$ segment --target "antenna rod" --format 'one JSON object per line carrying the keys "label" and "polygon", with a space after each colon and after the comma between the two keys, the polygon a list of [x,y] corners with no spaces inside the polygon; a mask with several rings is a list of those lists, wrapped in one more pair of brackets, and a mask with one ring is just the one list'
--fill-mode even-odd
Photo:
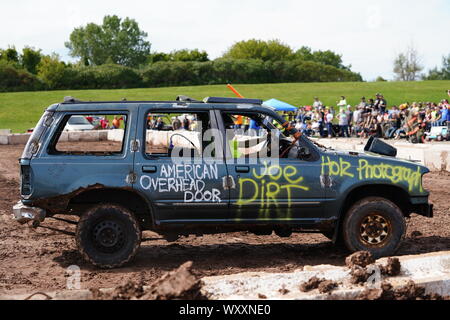
{"label": "antenna rod", "polygon": [[231,84],[227,84],[227,86],[236,96],[240,98],[244,98]]}

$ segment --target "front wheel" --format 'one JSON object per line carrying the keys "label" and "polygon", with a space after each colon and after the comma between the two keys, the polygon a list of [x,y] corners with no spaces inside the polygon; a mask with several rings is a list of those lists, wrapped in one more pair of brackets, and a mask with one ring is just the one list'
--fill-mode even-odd
{"label": "front wheel", "polygon": [[343,236],[345,244],[350,251],[370,251],[375,258],[393,255],[398,248],[404,236],[406,229],[405,219],[400,209],[392,202],[384,198],[376,197],[369,197],[361,200],[354,204],[347,213],[343,225]]}
{"label": "front wheel", "polygon": [[96,266],[103,268],[112,268],[121,267],[132,259],[136,254],[141,242],[141,230],[136,220],[131,212],[124,207],[112,204],[101,204],[90,208],[82,216],[78,224],[76,234],[76,240],[79,251],[84,258]]}

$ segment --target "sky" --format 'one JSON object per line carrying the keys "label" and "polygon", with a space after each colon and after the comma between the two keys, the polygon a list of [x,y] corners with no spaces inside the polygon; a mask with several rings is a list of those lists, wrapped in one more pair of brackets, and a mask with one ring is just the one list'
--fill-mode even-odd
{"label": "sky", "polygon": [[394,57],[412,44],[418,51],[425,71],[436,66],[441,66],[442,56],[450,54],[450,0],[342,0],[336,1],[314,0],[163,0],[156,1],[118,0],[80,0],[76,1],[56,0],[18,0],[12,1],[0,0],[0,49],[13,45],[20,50],[26,45],[42,49],[45,54],[56,52],[66,61],[73,61],[64,45],[73,29],[91,22],[101,24],[103,16],[114,14],[135,19],[142,30],[148,33],[148,39],[152,45],[152,51],[168,52],[185,48],[206,50],[211,58],[218,58],[235,42],[254,38],[263,40],[278,39],[296,49],[307,45],[314,50],[332,50],[342,55],[345,64],[351,64],[353,71],[360,72],[365,80],[370,81],[380,76],[390,80],[394,78],[392,68]]}

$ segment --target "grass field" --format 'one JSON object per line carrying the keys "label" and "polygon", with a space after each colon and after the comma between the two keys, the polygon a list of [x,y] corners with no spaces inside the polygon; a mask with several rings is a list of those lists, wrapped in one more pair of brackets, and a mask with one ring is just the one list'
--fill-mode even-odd
{"label": "grass field", "polygon": [[[278,84],[234,85],[243,96],[250,98],[259,98],[265,100],[272,98],[276,98],[297,106],[312,104],[314,96],[318,96],[326,105],[336,105],[341,95],[345,95],[349,103],[353,105],[357,104],[362,96],[368,98],[372,97],[378,92],[384,94],[389,106],[398,105],[405,102],[422,101],[429,101],[438,102],[447,97],[446,90],[450,89],[450,81],[421,81],[413,82],[328,83],[300,83]],[[208,96],[221,96],[234,97],[233,93],[223,85],[215,85],[213,86],[176,87],[118,90],[76,90],[6,93],[0,93],[0,129],[11,129],[15,132],[23,132],[30,127],[34,127],[43,111],[48,105],[62,101],[64,96],[73,96],[81,100],[120,100],[124,98],[131,100],[174,100],[176,96],[182,94],[198,99],[202,99]]]}

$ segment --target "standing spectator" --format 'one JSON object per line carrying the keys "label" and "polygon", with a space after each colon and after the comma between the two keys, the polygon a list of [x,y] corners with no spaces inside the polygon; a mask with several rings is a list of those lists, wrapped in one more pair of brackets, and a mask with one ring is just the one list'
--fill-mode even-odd
{"label": "standing spectator", "polygon": [[360,109],[364,110],[367,104],[366,99],[365,97],[362,97],[360,102],[358,106],[358,108],[362,108]]}
{"label": "standing spectator", "polygon": [[154,129],[159,131],[163,130],[164,126],[164,123],[161,117],[159,117],[156,122],[155,127],[154,125]]}
{"label": "standing spectator", "polygon": [[325,116],[326,127],[328,132],[328,136],[330,139],[333,135],[333,128],[332,130],[333,122],[332,124],[333,120],[334,117],[330,110],[327,108]]}
{"label": "standing spectator", "polygon": [[349,137],[348,125],[349,123],[349,118],[345,109],[341,109],[340,112],[337,117],[339,121],[340,135],[344,137]]}
{"label": "standing spectator", "polygon": [[323,107],[323,103],[320,101],[318,97],[314,97],[313,108],[317,109]]}
{"label": "standing spectator", "polygon": [[109,129],[109,120],[105,118],[101,118],[100,121],[100,125],[102,129]]}
{"label": "standing spectator", "polygon": [[369,99],[368,103],[367,103],[365,108],[366,112],[367,113],[371,113],[375,110],[374,106],[375,104],[374,99]]}
{"label": "standing spectator", "polygon": [[386,111],[387,101],[385,100],[383,95],[379,93],[376,94],[376,99],[374,103],[374,108],[375,110],[381,112],[383,115]]}
{"label": "standing spectator", "polygon": [[183,120],[183,129],[188,131],[190,128],[190,121],[187,116],[186,114]]}
{"label": "standing spectator", "polygon": [[340,111],[341,109],[346,107],[347,106],[347,102],[345,96],[341,96],[341,100],[337,103],[337,105],[339,108]]}
{"label": "standing spectator", "polygon": [[114,118],[112,122],[112,125],[114,129],[119,129],[121,126],[121,122],[125,119],[122,117],[114,116]]}
{"label": "standing spectator", "polygon": [[180,130],[182,125],[182,124],[178,116],[176,117],[175,118],[172,124],[173,130]]}
{"label": "standing spectator", "polygon": [[357,109],[353,112],[352,121],[352,134],[356,135],[357,136],[361,130],[361,126],[360,125],[362,121],[362,114],[364,107],[360,104],[355,108]]}
{"label": "standing spectator", "polygon": [[436,121],[438,127],[439,126],[444,126],[448,124],[450,120],[450,116],[449,111],[450,106],[448,103],[448,101],[444,100],[444,103],[441,104],[440,118]]}

